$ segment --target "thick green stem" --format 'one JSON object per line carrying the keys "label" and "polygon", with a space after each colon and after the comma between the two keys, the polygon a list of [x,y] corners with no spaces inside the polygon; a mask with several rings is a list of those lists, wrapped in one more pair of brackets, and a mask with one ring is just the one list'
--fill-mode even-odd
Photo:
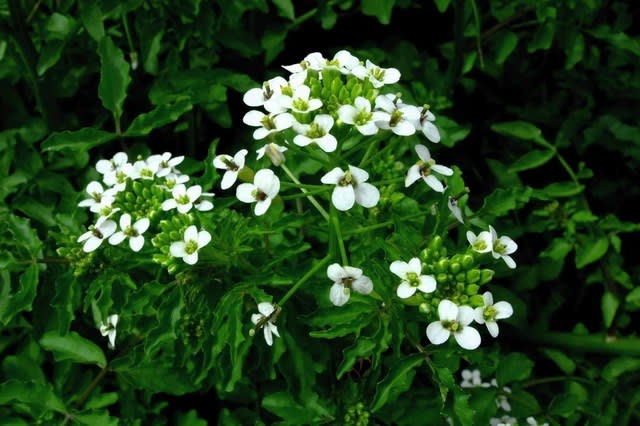
{"label": "thick green stem", "polygon": [[[318,202],[313,196],[308,194],[308,189],[307,191],[304,187],[300,187],[300,190],[307,195],[307,197],[311,203],[318,211],[323,217],[327,222],[329,219],[329,215],[326,211]],[[300,181],[296,178],[294,174],[288,169],[284,163],[279,166],[282,168],[292,181],[299,185],[302,185]]]}
{"label": "thick green stem", "polygon": [[349,265],[349,263],[341,231],[339,219],[336,208],[332,205],[331,212],[331,223],[334,229],[336,241],[338,245],[343,265],[345,266]]}
{"label": "thick green stem", "polygon": [[633,356],[640,356],[640,338],[626,337],[617,338],[615,337],[609,337],[603,334],[599,334],[579,335],[571,333],[559,332],[546,332],[528,331],[521,335],[523,338],[530,342],[565,348],[565,349],[582,352],[606,353]]}
{"label": "thick green stem", "polygon": [[322,259],[315,264],[303,277],[298,280],[281,299],[277,304],[279,306],[283,306],[289,298],[291,298],[305,282],[309,280],[315,273],[327,263],[331,260],[331,255],[328,255]]}

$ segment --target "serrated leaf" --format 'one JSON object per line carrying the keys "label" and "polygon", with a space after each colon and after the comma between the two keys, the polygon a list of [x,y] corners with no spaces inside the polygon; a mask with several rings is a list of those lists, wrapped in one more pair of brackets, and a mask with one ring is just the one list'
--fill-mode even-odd
{"label": "serrated leaf", "polygon": [[37,265],[33,264],[28,266],[20,276],[19,281],[19,288],[15,293],[11,294],[11,279],[8,273],[4,273],[0,274],[0,297],[3,297],[0,301],[0,322],[6,325],[19,313],[23,311],[31,311],[33,302],[36,296],[39,276],[39,270]]}
{"label": "serrated leaf", "polygon": [[41,148],[44,151],[59,151],[69,149],[79,151],[87,151],[93,147],[107,143],[116,138],[115,134],[92,128],[85,128],[75,131],[70,131],[56,132],[52,134],[42,143]]}
{"label": "serrated leaf", "polygon": [[177,338],[176,331],[176,323],[180,320],[184,306],[184,302],[181,291],[178,287],[174,287],[172,291],[167,292],[162,295],[162,302],[158,308],[157,321],[156,325],[148,331],[145,347],[145,354],[150,357],[167,342],[171,342]]}
{"label": "serrated leaf", "polygon": [[363,14],[369,16],[373,16],[377,17],[380,22],[385,25],[390,23],[392,11],[396,0],[361,0],[361,9]]}
{"label": "serrated leaf", "polygon": [[411,372],[417,367],[424,362],[424,358],[422,354],[416,354],[396,361],[390,368],[389,372],[376,387],[376,392],[370,407],[370,411],[375,412],[384,406],[389,400],[390,395],[394,388],[395,387],[404,382],[405,376]]}
{"label": "serrated leaf", "polygon": [[601,301],[601,306],[603,317],[605,327],[610,327],[614,319],[619,306],[620,302],[616,295],[608,291],[603,294]]}
{"label": "serrated leaf", "polygon": [[136,117],[124,134],[124,136],[143,136],[147,135],[153,130],[164,126],[175,121],[185,113],[191,110],[193,106],[188,100],[180,100],[171,105],[166,104],[160,105],[148,113],[142,114]]}
{"label": "serrated leaf", "polygon": [[25,382],[12,379],[0,384],[0,406],[14,402],[18,402],[36,407],[43,412],[50,410],[62,413],[67,413],[64,404],[54,391],[50,384],[40,384],[32,382]]}
{"label": "serrated leaf", "polygon": [[534,364],[525,354],[514,352],[503,357],[499,364],[496,375],[497,380],[499,385],[502,386],[512,382],[526,380],[530,375]]}
{"label": "serrated leaf", "polygon": [[517,172],[531,169],[539,167],[545,164],[553,158],[556,152],[549,150],[544,151],[540,150],[532,150],[527,153],[515,161],[509,168],[509,172]]}
{"label": "serrated leaf", "polygon": [[115,119],[119,120],[123,112],[123,104],[126,97],[127,88],[131,81],[129,74],[130,67],[129,63],[125,60],[123,52],[115,45],[109,36],[105,36],[99,41],[98,48],[98,52],[101,62],[101,73],[98,94],[102,102],[104,107],[113,113]]}
{"label": "serrated leaf", "polygon": [[106,359],[102,349],[94,343],[75,332],[71,332],[62,337],[55,331],[51,331],[44,334],[39,342],[42,347],[47,350],[53,352],[56,361],[70,360],[74,362],[86,364],[94,364],[103,367],[106,365]]}
{"label": "serrated leaf", "polygon": [[577,268],[580,269],[591,263],[595,262],[604,256],[608,250],[609,244],[607,237],[602,237],[594,241],[593,240],[582,243],[576,245],[575,263]]}

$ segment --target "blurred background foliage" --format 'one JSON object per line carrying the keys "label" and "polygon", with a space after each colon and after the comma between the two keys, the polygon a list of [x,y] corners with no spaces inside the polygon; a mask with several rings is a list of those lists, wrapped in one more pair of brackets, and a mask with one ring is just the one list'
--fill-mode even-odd
{"label": "blurred background foliage", "polygon": [[[78,192],[91,177],[91,164],[120,150],[136,153],[169,151],[190,156],[186,172],[199,172],[214,140],[219,152],[232,152],[252,140],[243,121],[242,93],[316,50],[329,57],[343,47],[382,66],[399,68],[403,76],[403,92],[410,102],[429,102],[443,136],[439,162],[459,166],[472,195],[466,208],[489,223],[499,222],[501,231],[519,242],[516,275],[497,274],[505,290],[495,289],[499,299],[511,300],[517,313],[496,347],[461,358],[433,360],[441,391],[461,362],[481,366],[485,372],[502,371],[502,382],[518,391],[523,413],[543,414],[553,424],[637,424],[640,420],[640,344],[638,338],[640,299],[638,248],[640,177],[640,3],[620,0],[342,0],[216,0],[0,0],[0,243],[0,353],[2,357],[0,415],[18,424],[59,419],[71,406],[79,410],[73,421],[82,424],[115,424],[116,419],[138,419],[138,424],[228,424],[284,421],[293,424],[339,418],[346,405],[373,400],[371,422],[405,424],[417,414],[437,425],[443,408],[432,397],[432,377],[415,369],[415,358],[399,359],[395,365],[375,364],[369,380],[360,381],[353,372],[341,386],[340,401],[331,398],[331,373],[327,377],[322,358],[304,354],[302,330],[293,331],[301,341],[286,353],[255,352],[251,357],[290,357],[307,381],[286,373],[289,392],[268,383],[281,373],[251,371],[251,380],[242,380],[247,343],[214,348],[233,369],[206,360],[224,379],[214,385],[189,367],[189,376],[150,364],[145,369],[122,370],[117,385],[109,381],[90,397],[83,394],[97,370],[77,364],[102,364],[100,357],[89,345],[81,358],[65,362],[47,333],[54,327],[67,336],[82,303],[55,251],[67,234],[79,231],[84,218],[77,210]],[[487,398],[456,393],[452,403],[456,424],[480,424],[488,418]],[[242,322],[224,296],[216,307],[217,321]],[[345,349],[346,366],[354,366],[366,348]],[[180,311],[180,300],[164,293],[166,308]],[[252,380],[267,383],[259,394],[251,390]],[[175,336],[175,323],[157,325],[160,335],[167,326]],[[240,230],[237,217],[225,218]],[[208,411],[214,403],[219,415]]]}

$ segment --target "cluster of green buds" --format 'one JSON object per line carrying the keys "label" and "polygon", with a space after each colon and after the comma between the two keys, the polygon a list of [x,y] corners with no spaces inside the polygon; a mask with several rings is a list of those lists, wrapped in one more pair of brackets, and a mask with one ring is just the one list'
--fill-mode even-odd
{"label": "cluster of green buds", "polygon": [[365,410],[365,406],[362,402],[358,402],[358,403],[352,406],[348,407],[347,411],[344,417],[344,424],[350,426],[368,426],[369,422],[370,413]]}

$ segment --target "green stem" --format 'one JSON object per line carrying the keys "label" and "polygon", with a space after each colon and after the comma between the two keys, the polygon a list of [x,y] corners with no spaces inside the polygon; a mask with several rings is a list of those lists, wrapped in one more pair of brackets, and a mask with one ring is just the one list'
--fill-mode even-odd
{"label": "green stem", "polygon": [[358,167],[362,167],[368,159],[371,154],[377,147],[379,142],[379,141],[378,137],[374,141],[370,142],[370,143],[362,158]]}
{"label": "green stem", "polygon": [[562,382],[571,381],[580,382],[586,384],[594,384],[594,382],[588,379],[572,376],[554,376],[552,377],[548,377],[544,378],[534,379],[522,383],[523,388],[531,387],[543,384],[557,382]]}
{"label": "green stem", "polygon": [[[350,235],[364,233],[394,225],[397,222],[393,220],[382,222],[376,224],[345,231],[344,235]],[[427,214],[424,212],[418,212],[418,213],[400,218],[397,221],[401,222],[415,218],[419,217],[423,217]]]}
{"label": "green stem", "polygon": [[[304,187],[300,187],[300,190],[307,195],[307,197],[311,203],[318,211],[323,217],[327,222],[329,219],[329,215],[326,211],[318,202],[313,195],[310,195]],[[283,162],[280,166],[282,168],[292,181],[299,185],[303,185],[301,183],[295,176],[287,167]]]}
{"label": "green stem", "polygon": [[565,348],[571,350],[582,352],[607,353],[632,356],[640,356],[640,338],[628,337],[615,338],[610,338],[602,334],[577,335],[577,334],[562,332],[544,332],[528,330],[522,337],[531,342]]}
{"label": "green stem", "polygon": [[331,223],[334,229],[336,238],[341,256],[342,262],[344,266],[349,265],[349,263],[341,231],[339,219],[336,208],[332,205],[331,212]]}
{"label": "green stem", "polygon": [[[102,380],[109,370],[109,366],[108,364],[103,367],[99,373],[83,392],[79,398],[74,404],[74,409],[80,409],[84,403],[88,398],[99,383]],[[66,425],[69,421],[73,420],[73,416],[71,413],[67,413],[61,425]]]}
{"label": "green stem", "polygon": [[286,303],[288,299],[292,297],[303,284],[307,281],[321,268],[327,263],[331,260],[331,255],[328,255],[322,259],[315,264],[303,277],[298,280],[281,299],[277,304],[278,306],[282,306]]}
{"label": "green stem", "polygon": [[478,53],[480,64],[480,66],[483,70],[484,66],[483,54],[481,44],[481,26],[479,14],[477,9],[476,0],[472,0],[470,1],[474,17],[476,28],[476,46]]}
{"label": "green stem", "polygon": [[385,147],[378,151],[372,156],[367,159],[366,161],[362,161],[361,164],[362,168],[368,164],[375,159],[385,154],[393,147],[394,147],[397,142],[401,140],[401,138],[396,136],[395,138],[392,137],[391,141]]}

